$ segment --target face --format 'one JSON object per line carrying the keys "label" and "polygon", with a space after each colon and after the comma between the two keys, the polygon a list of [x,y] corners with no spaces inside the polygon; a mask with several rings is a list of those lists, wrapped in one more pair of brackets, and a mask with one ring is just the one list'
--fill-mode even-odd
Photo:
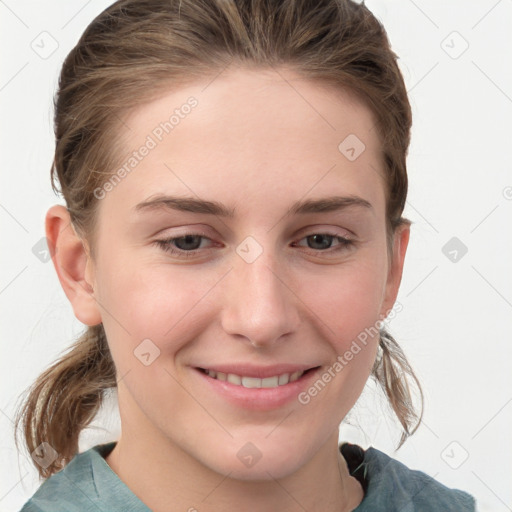
{"label": "face", "polygon": [[154,450],[178,450],[205,467],[243,479],[278,478],[292,473],[323,450],[328,440],[337,439],[338,426],[359,397],[375,359],[379,338],[366,334],[393,306],[400,279],[408,233],[395,236],[395,260],[388,260],[385,224],[385,189],[380,145],[370,110],[348,94],[300,78],[289,70],[257,72],[239,68],[226,71],[213,80],[183,87],[133,111],[123,120],[127,127],[122,136],[127,155],[125,171],[98,192],[99,203],[94,262],[90,260],[86,271],[116,367],[123,436],[153,440]]}

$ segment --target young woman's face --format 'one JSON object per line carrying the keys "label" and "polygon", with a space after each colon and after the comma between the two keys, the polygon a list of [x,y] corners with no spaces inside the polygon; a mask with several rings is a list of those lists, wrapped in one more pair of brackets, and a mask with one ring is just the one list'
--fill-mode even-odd
{"label": "young woman's face", "polygon": [[[387,259],[384,174],[379,143],[370,110],[346,94],[302,79],[288,70],[262,72],[237,69],[222,72],[215,80],[181,88],[127,115],[123,135],[127,155],[125,171],[100,190],[95,260],[86,269],[117,370],[123,441],[149,444],[164,455],[169,447],[218,472],[245,479],[278,478],[293,472],[338,437],[338,426],[358,398],[372,369],[378,344],[375,326],[395,303],[409,230],[395,237],[395,266]],[[305,372],[297,381],[297,371]]]}

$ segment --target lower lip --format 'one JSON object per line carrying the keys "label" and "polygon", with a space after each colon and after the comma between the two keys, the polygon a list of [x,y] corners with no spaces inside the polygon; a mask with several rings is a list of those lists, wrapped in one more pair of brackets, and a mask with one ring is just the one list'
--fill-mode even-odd
{"label": "lower lip", "polygon": [[254,410],[269,410],[281,407],[297,398],[300,393],[306,389],[315,378],[322,367],[319,367],[308,371],[297,380],[293,382],[273,388],[249,388],[213,378],[208,375],[201,370],[194,368],[193,370],[202,380],[211,389],[223,397],[228,401],[238,407]]}

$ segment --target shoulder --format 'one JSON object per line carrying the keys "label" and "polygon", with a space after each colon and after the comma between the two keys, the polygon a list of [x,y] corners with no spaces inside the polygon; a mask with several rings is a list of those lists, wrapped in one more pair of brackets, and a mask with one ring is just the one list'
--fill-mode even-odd
{"label": "shoulder", "polygon": [[78,454],[60,471],[54,474],[44,481],[30,499],[24,505],[20,512],[83,512],[91,510],[97,511],[96,501],[100,498],[95,483],[92,468],[92,459],[97,452],[97,446],[84,452]]}
{"label": "shoulder", "polygon": [[[364,458],[361,469],[367,481],[367,488],[364,500],[361,505],[375,506],[375,510],[400,510],[404,512],[421,511],[426,512],[443,510],[445,512],[475,512],[475,499],[465,491],[449,488],[423,472],[411,469],[377,449],[371,447],[364,451]],[[361,512],[365,511],[367,507],[361,508]],[[359,507],[355,510],[359,512]]]}

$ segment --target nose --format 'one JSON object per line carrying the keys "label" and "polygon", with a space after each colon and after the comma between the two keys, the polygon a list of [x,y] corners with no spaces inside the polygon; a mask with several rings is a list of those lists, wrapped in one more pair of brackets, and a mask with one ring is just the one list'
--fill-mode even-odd
{"label": "nose", "polygon": [[285,271],[283,265],[277,265],[274,256],[265,250],[254,262],[248,263],[235,254],[235,261],[232,269],[227,276],[227,281],[222,291],[221,323],[224,330],[228,334],[242,338],[259,348],[272,345],[297,330],[300,320],[300,316],[297,307],[300,302],[293,291],[293,283],[290,277],[290,273]]}

